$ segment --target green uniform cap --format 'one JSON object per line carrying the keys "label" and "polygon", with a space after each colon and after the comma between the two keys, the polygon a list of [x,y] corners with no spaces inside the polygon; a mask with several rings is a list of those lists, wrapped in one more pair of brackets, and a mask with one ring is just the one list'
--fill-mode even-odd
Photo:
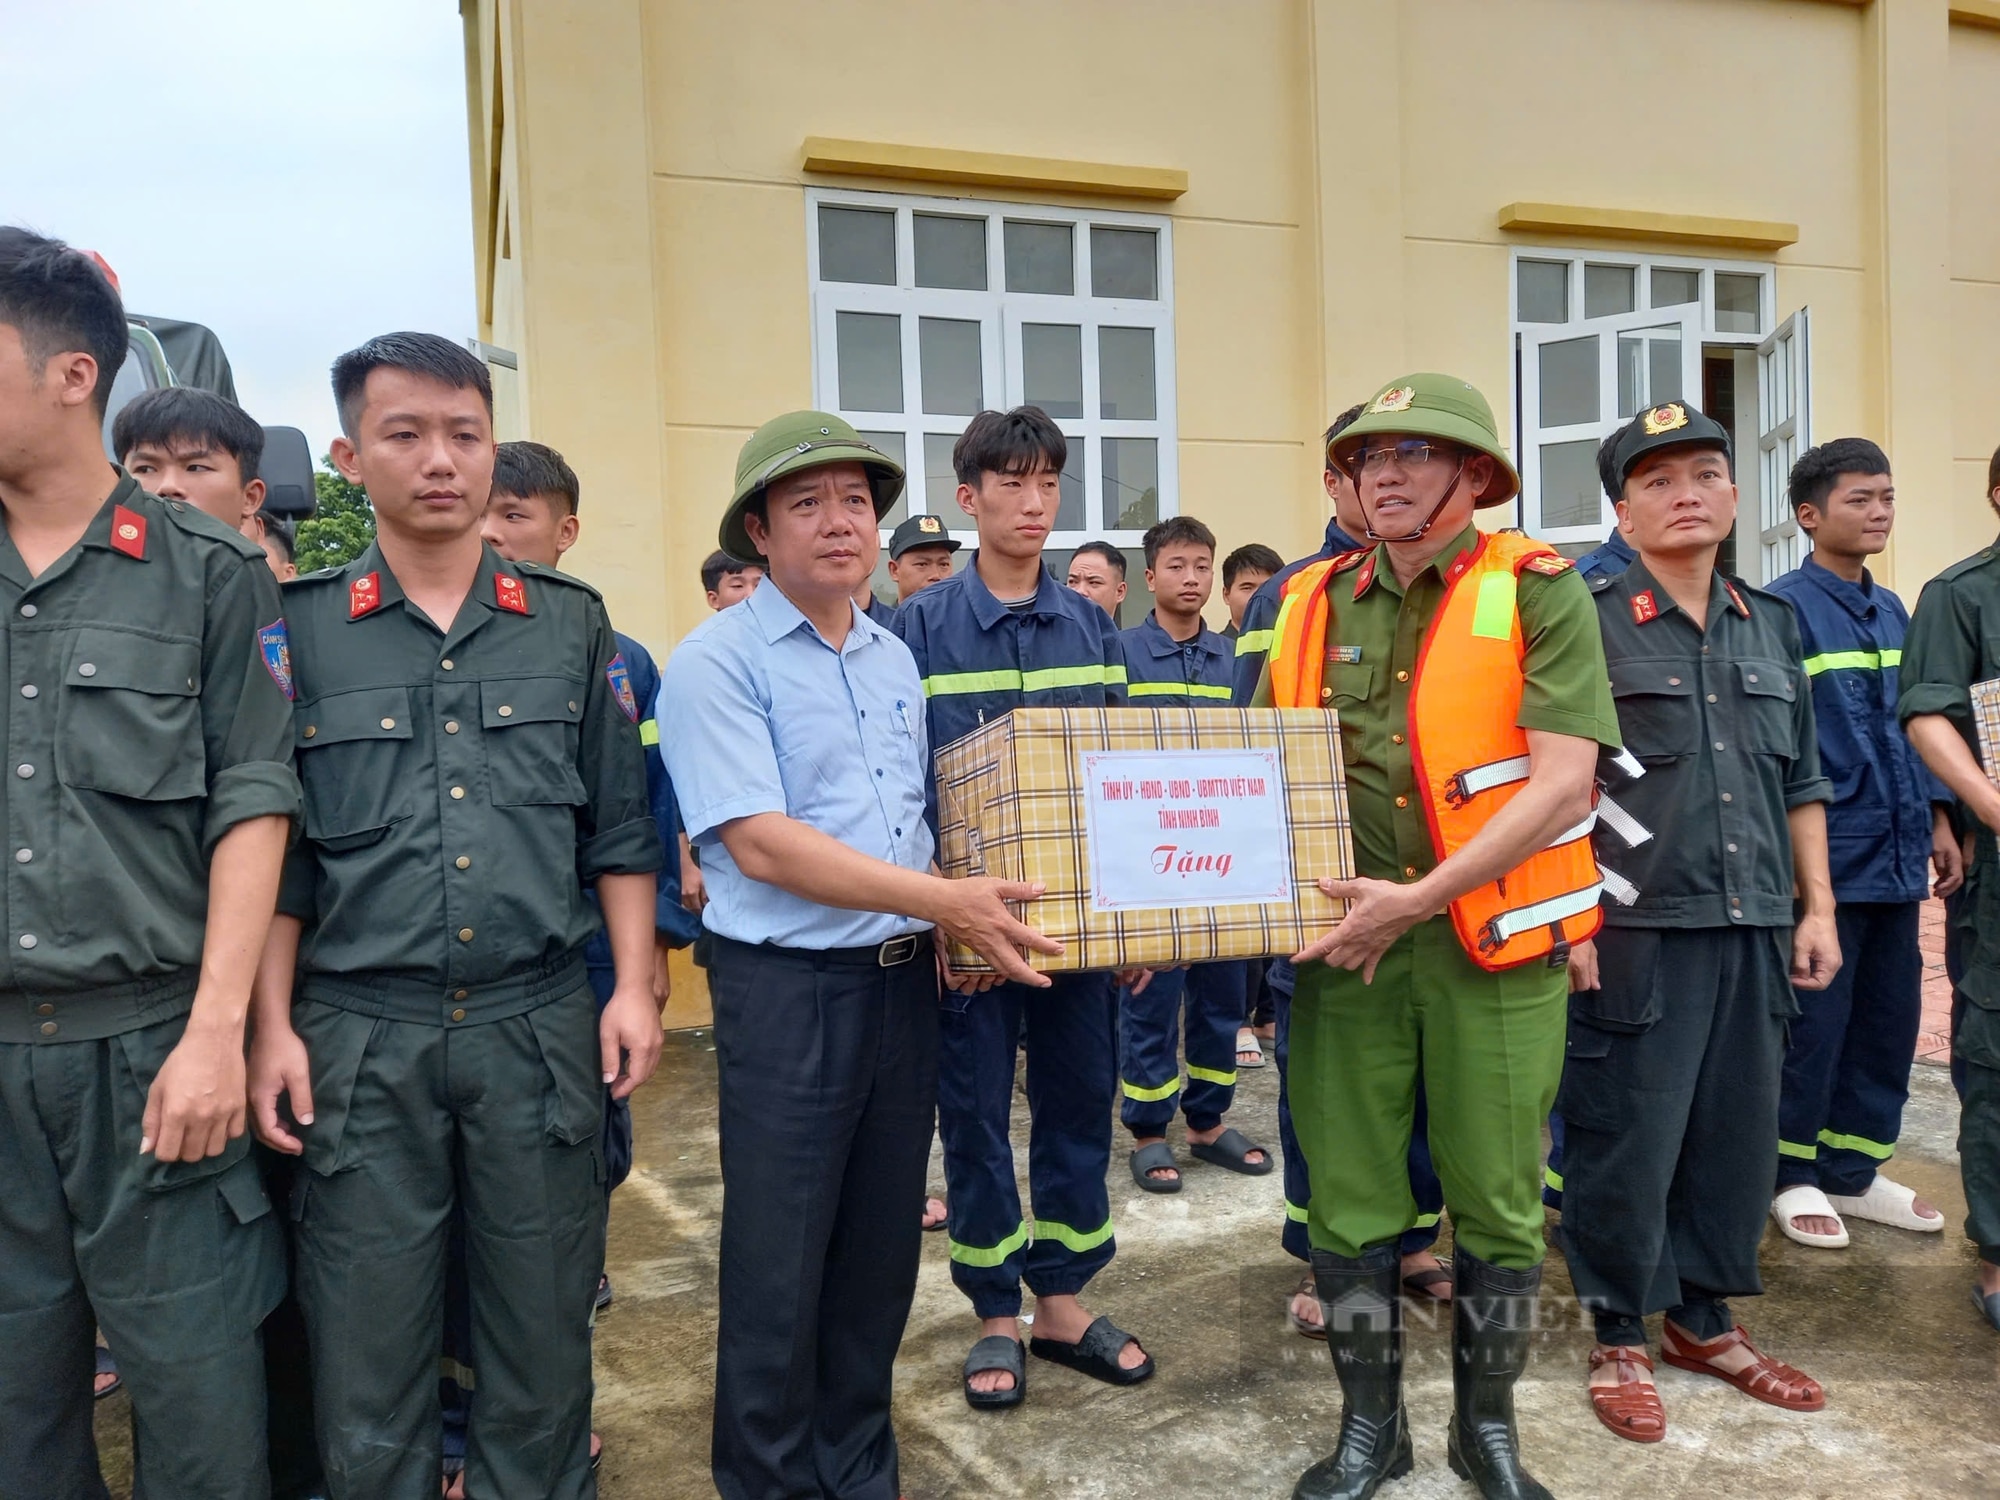
{"label": "green uniform cap", "polygon": [[904,489],[905,477],[903,467],[864,439],[845,420],[825,412],[807,410],[788,413],[763,424],[739,451],[733,497],[719,527],[719,544],[724,552],[750,562],[764,556],[752,543],[742,519],[751,502],[772,481],[807,469],[840,463],[861,463],[869,473],[877,520],[887,513]]}
{"label": "green uniform cap", "polygon": [[1520,479],[1500,440],[1490,405],[1477,389],[1459,378],[1435,373],[1417,373],[1402,377],[1379,390],[1366,405],[1361,416],[1335,439],[1330,456],[1349,474],[1365,440],[1377,433],[1443,439],[1494,459],[1495,475],[1475,503],[1481,508],[1510,501],[1519,493]]}

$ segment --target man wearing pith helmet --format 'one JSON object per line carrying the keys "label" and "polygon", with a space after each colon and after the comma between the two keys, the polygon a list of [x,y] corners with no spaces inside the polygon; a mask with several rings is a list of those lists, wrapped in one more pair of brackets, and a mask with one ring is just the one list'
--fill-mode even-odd
{"label": "man wearing pith helmet", "polygon": [[1511,501],[1520,487],[1484,397],[1464,380],[1418,373],[1387,384],[1335,441],[1332,458],[1355,480],[1369,546],[1301,569],[1287,584],[1257,702],[1282,707],[1324,707],[1339,713],[1357,878],[1320,884],[1347,914],[1300,954],[1291,1030],[1290,1091],[1296,1130],[1311,1168],[1310,1255],[1344,1405],[1337,1449],[1300,1479],[1294,1500],[1362,1500],[1413,1465],[1403,1397],[1399,1237],[1417,1218],[1405,1164],[1420,1070],[1429,1102],[1429,1140],[1455,1230],[1451,1467],[1490,1500],[1532,1500],[1548,1493],[1521,1468],[1511,1392],[1527,1358],[1544,1251],[1538,1184],[1540,1132],[1563,1066],[1567,951],[1597,930],[1599,882],[1588,836],[1598,749],[1619,744],[1591,596],[1563,557],[1517,532],[1479,530],[1474,511]]}
{"label": "man wearing pith helmet", "polygon": [[761,560],[768,576],[756,592],[697,627],[674,652],[662,677],[663,747],[690,839],[702,854],[719,1072],[719,1130],[724,1188],[712,1474],[723,1500],[813,1494],[840,1500],[893,1500],[900,1490],[890,1407],[893,1362],[914,1291],[921,1232],[909,1206],[923,1197],[937,1086],[938,976],[932,928],[968,943],[1008,977],[1034,979],[1018,950],[1060,951],[1006,909],[1041,893],[1041,886],[933,875],[923,689],[910,650],[853,603],[879,552],[878,523],[903,489],[903,469],[832,414],[796,411],[764,425],[744,445],[718,541],[732,556]]}

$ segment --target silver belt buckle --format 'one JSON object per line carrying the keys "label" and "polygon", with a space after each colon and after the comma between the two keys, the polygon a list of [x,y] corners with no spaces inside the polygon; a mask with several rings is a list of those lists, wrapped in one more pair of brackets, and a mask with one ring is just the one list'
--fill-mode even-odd
{"label": "silver belt buckle", "polygon": [[914,959],[918,951],[921,934],[907,934],[885,941],[878,951],[878,966],[885,968],[897,966]]}

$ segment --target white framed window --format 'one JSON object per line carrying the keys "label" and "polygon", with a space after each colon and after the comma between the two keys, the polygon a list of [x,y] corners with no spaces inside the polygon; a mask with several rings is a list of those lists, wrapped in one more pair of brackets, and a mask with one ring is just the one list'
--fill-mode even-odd
{"label": "white framed window", "polygon": [[[1521,248],[1512,253],[1511,320],[1517,354],[1517,454],[1522,477],[1521,526],[1573,553],[1599,543],[1615,520],[1597,473],[1595,453],[1601,440],[1642,409],[1677,399],[1705,408],[1703,354],[1727,346],[1756,347],[1773,324],[1775,268],[1769,264],[1705,260],[1684,257]],[[1727,426],[1734,414],[1717,412]]]}
{"label": "white framed window", "polygon": [[1054,419],[1070,444],[1059,506],[1048,544],[1053,552],[1096,538],[1135,547],[1149,525],[1178,511],[1171,223],[1158,216],[947,198],[813,188],[807,192],[808,261],[812,298],[815,399],[904,463],[909,477],[904,497],[884,520],[885,532],[913,511],[929,511],[959,522],[950,450],[969,419],[981,409],[1036,404]]}
{"label": "white framed window", "polygon": [[1799,456],[1812,445],[1809,310],[1802,308],[1787,319],[1757,347],[1758,385],[1758,448],[1759,508],[1762,578],[1770,581],[1800,564],[1803,552],[1801,532],[1789,499],[1789,475]]}

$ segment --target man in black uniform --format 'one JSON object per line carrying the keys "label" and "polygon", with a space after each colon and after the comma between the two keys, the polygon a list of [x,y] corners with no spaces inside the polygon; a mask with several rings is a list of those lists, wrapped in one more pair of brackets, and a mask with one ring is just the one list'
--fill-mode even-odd
{"label": "man in black uniform", "polygon": [[[567,574],[502,559],[479,535],[495,460],[486,367],[448,339],[411,333],[381,336],[335,361],[334,390],[343,429],[331,451],[345,476],[368,487],[378,539],[358,560],[290,584],[306,833],[290,864],[259,981],[251,1086],[260,1135],[307,1165],[292,1204],[298,1227],[298,1293],[312,1338],[320,1447],[333,1500],[434,1494],[441,1462],[437,1368],[448,1221],[462,1211],[479,1387],[468,1430],[467,1494],[576,1500],[596,1493],[589,1460],[590,1321],[604,1241],[603,1085],[624,1098],[652,1072],[662,1041],[653,993],[655,873],[661,861],[629,675],[595,591]],[[601,1015],[587,980],[583,947],[598,925],[580,882],[596,883],[617,977]],[[276,1113],[287,1093],[297,1131]]]}
{"label": "man in black uniform", "polygon": [[1600,474],[1638,557],[1625,573],[1592,580],[1623,740],[1646,769],[1617,799],[1654,837],[1633,847],[1599,820],[1598,857],[1612,871],[1601,936],[1571,954],[1571,1020],[1558,1111],[1565,1122],[1562,1242],[1579,1298],[1596,1316],[1590,1395],[1600,1420],[1622,1438],[1657,1442],[1666,1428],[1645,1348],[1644,1316],[1665,1309],[1663,1356],[1676,1367],[1723,1378],[1758,1399],[1798,1411],[1825,1404],[1818,1382],[1756,1351],[1722,1299],[1760,1293],[1757,1251],[1776,1173],[1779,1094],[1786,1018],[1798,1012],[1793,989],[1823,990],[1839,967],[1823,810],[1832,790],[1820,773],[1810,688],[1790,605],[1716,571],[1716,552],[1737,514],[1727,433],[1709,417],[1677,401],[1642,412],[1601,446]]}
{"label": "man in black uniform", "polygon": [[12,227],[0,230],[0,595],[6,681],[0,712],[9,763],[0,800],[11,857],[0,903],[0,1489],[5,1500],[105,1497],[92,1440],[92,1314],[103,1330],[133,1399],[136,1492],[154,1500],[259,1500],[268,1493],[260,1324],[283,1292],[282,1246],[245,1134],[243,1036],[252,983],[300,794],[290,763],[289,672],[277,589],[258,548],[183,501],[160,501],[105,461],[100,430],[110,381],[126,352],[126,320],[116,292],[83,255]]}

